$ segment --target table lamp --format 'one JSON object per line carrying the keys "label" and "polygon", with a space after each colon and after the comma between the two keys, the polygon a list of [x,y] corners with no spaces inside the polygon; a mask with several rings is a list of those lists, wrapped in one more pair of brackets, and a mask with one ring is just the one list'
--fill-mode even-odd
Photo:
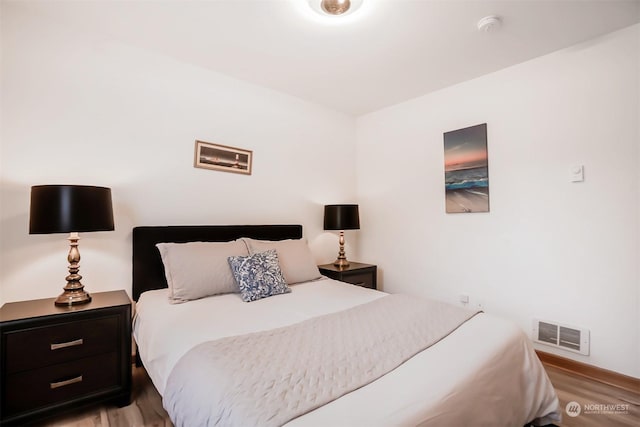
{"label": "table lamp", "polygon": [[91,301],[91,296],[85,291],[81,282],[82,276],[78,274],[79,268],[80,254],[78,248],[78,232],[107,231],[114,230],[111,192],[110,188],[90,186],[70,185],[42,185],[31,187],[31,195],[29,229],[29,234],[69,233],[70,250],[67,258],[69,263],[67,281],[64,291],[55,301],[55,305],[64,306],[69,306],[87,303]]}
{"label": "table lamp", "polygon": [[354,204],[342,204],[338,205],[324,205],[324,230],[340,230],[339,245],[339,251],[338,258],[335,260],[334,265],[341,268],[350,266],[346,256],[344,248],[345,241],[344,236],[344,230],[360,229],[359,216],[359,212],[358,205]]}

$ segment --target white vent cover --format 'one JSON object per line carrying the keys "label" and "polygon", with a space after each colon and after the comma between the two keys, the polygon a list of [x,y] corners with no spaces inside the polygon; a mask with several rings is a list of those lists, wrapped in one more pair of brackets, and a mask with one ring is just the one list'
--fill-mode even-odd
{"label": "white vent cover", "polygon": [[585,355],[589,355],[590,338],[588,329],[575,327],[561,324],[555,322],[537,319],[533,319],[533,324],[532,337],[534,341],[559,348]]}

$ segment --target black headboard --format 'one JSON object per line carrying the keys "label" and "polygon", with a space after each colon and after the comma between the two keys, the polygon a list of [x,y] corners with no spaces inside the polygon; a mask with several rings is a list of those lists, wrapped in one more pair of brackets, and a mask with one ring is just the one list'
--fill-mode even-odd
{"label": "black headboard", "polygon": [[242,237],[247,237],[262,240],[273,240],[296,239],[302,238],[302,225],[213,225],[211,226],[142,226],[133,228],[133,277],[132,288],[133,298],[136,302],[140,295],[147,290],[166,288],[167,284],[163,266],[159,251],[156,247],[156,243],[169,242],[182,243],[194,241],[230,241]]}

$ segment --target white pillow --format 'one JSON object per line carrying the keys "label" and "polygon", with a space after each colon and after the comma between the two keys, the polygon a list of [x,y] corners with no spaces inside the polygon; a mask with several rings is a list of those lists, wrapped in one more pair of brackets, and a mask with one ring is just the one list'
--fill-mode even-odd
{"label": "white pillow", "polygon": [[160,252],[164,266],[169,292],[169,302],[174,303],[180,303],[213,295],[240,291],[237,285],[227,259],[231,256],[245,256],[249,255],[246,244],[240,240],[229,242],[200,242],[178,243],[160,243],[156,245]]}
{"label": "white pillow", "polygon": [[294,239],[275,241],[256,240],[248,238],[243,238],[249,250],[250,254],[254,254],[266,251],[272,249],[276,250],[282,272],[288,285],[319,279],[321,275],[308,245],[306,239]]}

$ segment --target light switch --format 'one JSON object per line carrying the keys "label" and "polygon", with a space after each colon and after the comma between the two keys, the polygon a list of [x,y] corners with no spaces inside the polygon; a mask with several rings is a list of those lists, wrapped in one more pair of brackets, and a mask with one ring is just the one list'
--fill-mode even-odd
{"label": "light switch", "polygon": [[583,182],[584,180],[584,166],[582,165],[575,165],[571,167],[570,174],[570,182]]}

